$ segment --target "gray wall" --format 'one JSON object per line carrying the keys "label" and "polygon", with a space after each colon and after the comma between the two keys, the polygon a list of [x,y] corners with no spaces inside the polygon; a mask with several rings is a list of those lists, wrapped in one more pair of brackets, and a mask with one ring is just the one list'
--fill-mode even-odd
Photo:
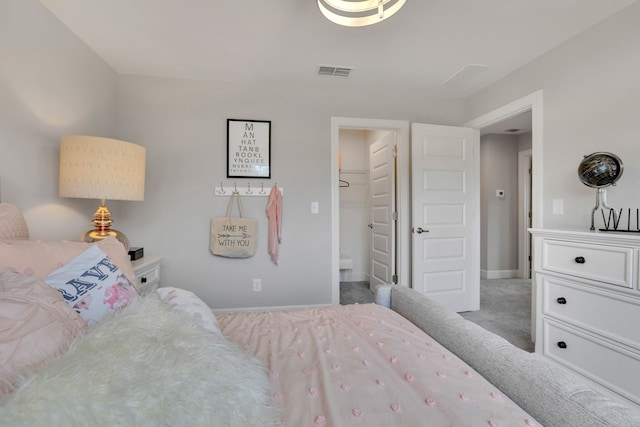
{"label": "gray wall", "polygon": [[[87,228],[97,202],[57,198],[58,146],[62,135],[80,133],[119,138],[142,144],[149,152],[145,202],[110,202],[118,228],[126,232],[133,244],[144,246],[147,254],[164,255],[162,284],[192,289],[214,308],[259,307],[331,303],[330,204],[331,200],[330,117],[335,116],[392,119],[424,123],[457,125],[539,89],[544,89],[544,226],[587,225],[594,192],[578,182],[574,172],[582,155],[604,149],[618,153],[625,162],[625,176],[609,194],[609,201],[616,206],[640,207],[640,194],[632,187],[640,179],[637,120],[640,115],[640,25],[640,4],[629,8],[467,100],[455,100],[429,99],[418,93],[396,93],[390,87],[386,93],[356,93],[344,81],[336,84],[335,90],[317,92],[310,88],[241,85],[224,82],[185,81],[117,75],[35,0],[6,0],[0,4],[0,145],[0,176],[3,200],[11,200],[25,210],[33,238],[73,239]],[[247,212],[260,218],[261,240],[258,255],[248,260],[228,260],[212,257],[208,251],[210,217],[223,214],[227,199],[213,196],[214,186],[225,180],[226,118],[272,120],[272,180],[284,188],[284,231],[280,266],[270,263],[264,245],[266,237],[265,198],[246,199]],[[564,198],[565,216],[551,215],[551,199]],[[251,278],[263,278],[263,293],[252,293]],[[310,201],[319,201],[320,214],[310,215]]]}
{"label": "gray wall", "polygon": [[[532,62],[493,85],[469,98],[467,104],[467,117],[471,119],[541,89],[543,93],[544,128],[543,135],[543,171],[533,171],[543,175],[543,226],[549,228],[574,228],[588,229],[595,196],[594,191],[579,182],[576,171],[582,156],[597,151],[611,151],[620,156],[624,163],[624,174],[617,186],[608,190],[608,202],[616,208],[640,208],[640,193],[636,188],[640,178],[640,133],[637,126],[640,114],[640,69],[640,3],[637,3]],[[552,199],[564,199],[564,215],[553,215],[552,210]]]}
{"label": "gray wall", "polygon": [[[518,154],[518,136],[512,135],[490,134],[481,137],[480,148],[480,168],[481,180],[480,184],[481,198],[481,269],[483,277],[494,278],[513,277],[512,272],[518,269]],[[496,190],[504,190],[504,198],[496,197]]]}
{"label": "gray wall", "polygon": [[[37,0],[3,0],[0,4],[0,188],[2,200],[17,203],[24,212],[32,237],[42,239],[77,239],[83,231],[91,228],[91,215],[98,205],[97,201],[58,198],[58,170],[60,137],[67,134],[88,134],[116,138],[116,114],[117,74],[54,17]],[[118,213],[118,202],[109,205],[116,218]]]}
{"label": "gray wall", "polygon": [[[165,256],[162,268],[162,284],[185,287],[195,292],[214,308],[255,307],[325,304],[331,303],[331,153],[330,118],[334,116],[378,118],[399,118],[411,121],[460,123],[463,113],[462,102],[413,99],[408,97],[386,98],[379,94],[352,93],[343,88],[332,93],[257,85],[120,76],[118,88],[118,127],[121,138],[147,146],[148,164],[146,194],[144,203],[130,203],[122,207],[124,217],[119,223],[132,242],[145,248],[145,253]],[[266,251],[267,220],[264,214],[266,198],[246,198],[244,205],[247,215],[258,217],[261,231],[258,252],[252,259],[234,260],[213,257],[209,252],[209,222],[212,217],[224,214],[228,198],[213,196],[214,186],[226,180],[226,118],[272,120],[272,181],[284,188],[283,238],[278,267],[272,264]],[[252,278],[263,279],[263,291],[257,294],[252,291]],[[311,215],[310,206],[313,201],[319,202],[319,215]]]}
{"label": "gray wall", "polygon": [[[87,228],[98,201],[57,198],[59,140],[65,134],[80,133],[119,138],[147,147],[147,177],[145,202],[109,202],[116,222],[114,227],[125,231],[133,245],[145,247],[145,253],[164,256],[161,284],[185,287],[197,293],[214,308],[261,307],[331,303],[331,200],[330,117],[335,116],[395,119],[442,124],[462,124],[465,104],[460,100],[425,99],[421,94],[359,93],[351,91],[347,82],[336,83],[335,91],[216,82],[186,81],[117,75],[71,33],[36,0],[11,0],[0,3],[0,71],[2,113],[0,176],[3,200],[14,202],[26,211],[28,224],[35,239],[75,239]],[[248,260],[231,260],[214,257],[208,252],[210,217],[224,214],[227,198],[214,197],[214,187],[225,180],[226,118],[272,120],[272,179],[264,185],[277,183],[284,188],[283,239],[279,266],[273,266],[266,252],[266,198],[245,199],[246,213],[260,218],[259,254]],[[263,278],[263,292],[254,294],[251,286],[252,278]],[[319,201],[320,214],[310,215],[310,202]]]}

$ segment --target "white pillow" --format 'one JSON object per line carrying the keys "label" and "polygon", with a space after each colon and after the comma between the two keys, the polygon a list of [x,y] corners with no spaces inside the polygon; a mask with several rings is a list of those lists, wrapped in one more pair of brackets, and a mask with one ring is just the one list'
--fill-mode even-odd
{"label": "white pillow", "polygon": [[201,324],[204,328],[212,332],[222,335],[219,329],[217,321],[210,308],[198,297],[193,293],[183,289],[172,287],[162,287],[157,289],[157,293],[162,301],[166,303],[172,308],[194,316]]}
{"label": "white pillow", "polygon": [[103,250],[96,245],[93,245],[64,265],[51,273],[44,279],[46,283],[55,288],[60,292],[67,303],[73,307],[76,311],[87,323],[90,328],[104,318],[107,314],[125,306],[131,301],[139,297],[135,287],[126,276],[112,261]]}

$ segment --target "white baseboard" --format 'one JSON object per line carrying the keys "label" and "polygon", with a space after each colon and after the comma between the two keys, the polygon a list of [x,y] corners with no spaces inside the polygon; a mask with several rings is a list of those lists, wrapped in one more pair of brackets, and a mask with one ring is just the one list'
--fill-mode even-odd
{"label": "white baseboard", "polygon": [[486,270],[481,270],[480,273],[481,279],[505,279],[518,278],[518,270],[492,270],[488,271]]}

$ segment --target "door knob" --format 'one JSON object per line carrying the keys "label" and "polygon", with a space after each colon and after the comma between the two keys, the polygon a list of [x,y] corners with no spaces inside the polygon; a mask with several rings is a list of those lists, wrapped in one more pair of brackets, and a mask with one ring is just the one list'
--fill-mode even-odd
{"label": "door knob", "polygon": [[418,234],[426,233],[430,231],[428,230],[423,229],[420,227],[416,228],[418,229],[412,228],[412,232],[414,232]]}
{"label": "door knob", "polygon": [[371,229],[373,228],[373,224],[371,223],[367,225],[369,226],[368,227]]}

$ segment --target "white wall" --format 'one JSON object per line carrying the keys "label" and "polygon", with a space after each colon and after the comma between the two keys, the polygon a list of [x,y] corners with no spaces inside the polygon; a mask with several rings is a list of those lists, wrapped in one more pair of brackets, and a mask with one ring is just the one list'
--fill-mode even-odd
{"label": "white wall", "polygon": [[[505,278],[514,277],[517,272],[518,266],[518,162],[519,137],[514,135],[489,134],[481,137],[480,145],[481,237],[481,261],[480,266],[483,278]],[[504,198],[496,197],[496,190],[504,190]]]}
{"label": "white wall", "polygon": [[[549,228],[577,227],[587,230],[590,224],[590,214],[595,198],[594,190],[583,185],[577,178],[577,167],[583,156],[596,151],[611,151],[620,156],[624,163],[624,174],[616,186],[608,190],[608,202],[616,208],[640,208],[640,193],[636,188],[640,178],[640,132],[637,127],[640,114],[640,41],[640,3],[638,3],[537,59],[488,88],[469,98],[467,104],[467,118],[472,119],[540,89],[543,90],[544,129],[543,134],[543,170],[534,172],[543,174],[543,226]],[[552,199],[564,199],[564,215],[552,215]]]}
{"label": "white wall", "polygon": [[340,149],[342,153],[342,171],[339,178],[349,183],[348,187],[340,187],[340,253],[351,257],[353,261],[353,268],[351,275],[351,281],[369,281],[370,264],[369,253],[371,231],[367,226],[371,221],[371,212],[369,164],[369,153],[368,132],[364,130],[342,129],[340,133]]}
{"label": "white wall", "polygon": [[[133,244],[144,246],[146,253],[163,255],[163,285],[181,285],[200,294],[213,308],[321,304],[331,302],[330,265],[330,116],[395,119],[426,123],[457,125],[540,89],[544,91],[543,225],[549,227],[588,226],[594,193],[576,179],[576,166],[583,155],[600,149],[615,152],[625,161],[625,174],[617,186],[609,191],[609,202],[616,207],[640,207],[640,195],[633,186],[640,180],[637,120],[640,115],[640,25],[640,3],[629,8],[466,100],[452,100],[430,99],[416,93],[354,93],[346,79],[336,83],[335,91],[314,92],[312,88],[271,87],[213,82],[181,81],[117,75],[35,0],[6,0],[0,4],[0,147],[0,176],[3,200],[12,200],[24,209],[34,238],[74,238],[88,227],[96,202],[57,198],[58,141],[65,134],[82,133],[126,139],[148,148],[148,170],[145,202],[112,202],[110,206],[116,219],[116,227],[126,232]],[[263,236],[259,254],[248,260],[226,260],[210,256],[208,249],[210,217],[223,213],[226,199],[213,197],[213,187],[225,178],[226,118],[272,119],[273,180],[285,188],[284,235],[280,266],[272,266],[266,254]],[[266,219],[262,215],[266,199],[251,199],[246,202],[247,211],[262,218],[260,228],[266,232]],[[564,198],[565,215],[551,214],[551,199]],[[264,292],[251,292],[252,277],[264,278]],[[309,210],[311,200],[320,202],[320,214],[312,216]]]}
{"label": "white wall", "polygon": [[[0,166],[2,199],[16,203],[24,210],[34,239],[74,239],[92,226],[89,221],[98,201],[57,198],[59,139],[66,134],[81,133],[127,140],[147,147],[147,182],[144,202],[109,202],[116,228],[125,232],[133,245],[144,247],[146,254],[163,255],[161,284],[182,286],[195,292],[214,308],[261,307],[331,303],[331,197],[330,120],[331,116],[393,119],[455,125],[464,122],[464,101],[458,100],[427,99],[420,93],[361,93],[352,91],[347,80],[336,80],[335,91],[317,91],[307,88],[242,85],[220,82],[184,81],[118,75],[71,33],[37,0],[8,0],[0,3]],[[216,258],[209,254],[209,226],[211,217],[223,214],[228,199],[214,196],[214,186],[225,180],[226,118],[272,120],[272,180],[284,188],[284,232],[279,266],[272,265],[266,252],[266,198],[245,199],[246,212],[260,218],[259,254],[245,261]],[[251,278],[263,278],[263,293],[251,291]],[[319,201],[320,214],[310,215],[310,202]]]}
{"label": "white wall", "polygon": [[[36,0],[3,0],[0,4],[0,188],[2,200],[17,204],[24,212],[32,238],[40,239],[74,239],[91,227],[92,212],[99,206],[97,201],[58,198],[58,167],[60,138],[67,134],[86,134],[116,138],[116,115],[117,77],[114,71],[110,68]],[[119,204],[113,202],[110,206],[117,219]]]}
{"label": "white wall", "polygon": [[[119,223],[134,245],[143,246],[146,254],[164,255],[161,284],[182,286],[195,292],[214,308],[266,307],[294,305],[331,304],[331,116],[381,118],[445,124],[460,124],[463,120],[463,102],[456,100],[434,100],[411,94],[394,97],[378,93],[353,93],[344,80],[337,83],[335,92],[316,92],[311,88],[287,88],[217,82],[191,81],[120,76],[118,88],[118,127],[121,138],[146,146],[148,159],[146,195],[144,203],[122,204],[123,221]],[[251,259],[232,260],[213,257],[209,252],[209,222],[211,217],[224,214],[227,198],[213,196],[214,187],[225,179],[226,118],[272,120],[272,180],[266,184],[277,182],[284,190],[283,238],[279,266],[274,266],[269,259],[265,247],[267,223],[264,213],[266,198],[246,198],[244,205],[247,214],[260,218],[260,240],[257,254]],[[257,294],[252,291],[252,278],[263,278],[263,291]],[[319,202],[319,215],[312,215],[309,208],[312,201]]]}

